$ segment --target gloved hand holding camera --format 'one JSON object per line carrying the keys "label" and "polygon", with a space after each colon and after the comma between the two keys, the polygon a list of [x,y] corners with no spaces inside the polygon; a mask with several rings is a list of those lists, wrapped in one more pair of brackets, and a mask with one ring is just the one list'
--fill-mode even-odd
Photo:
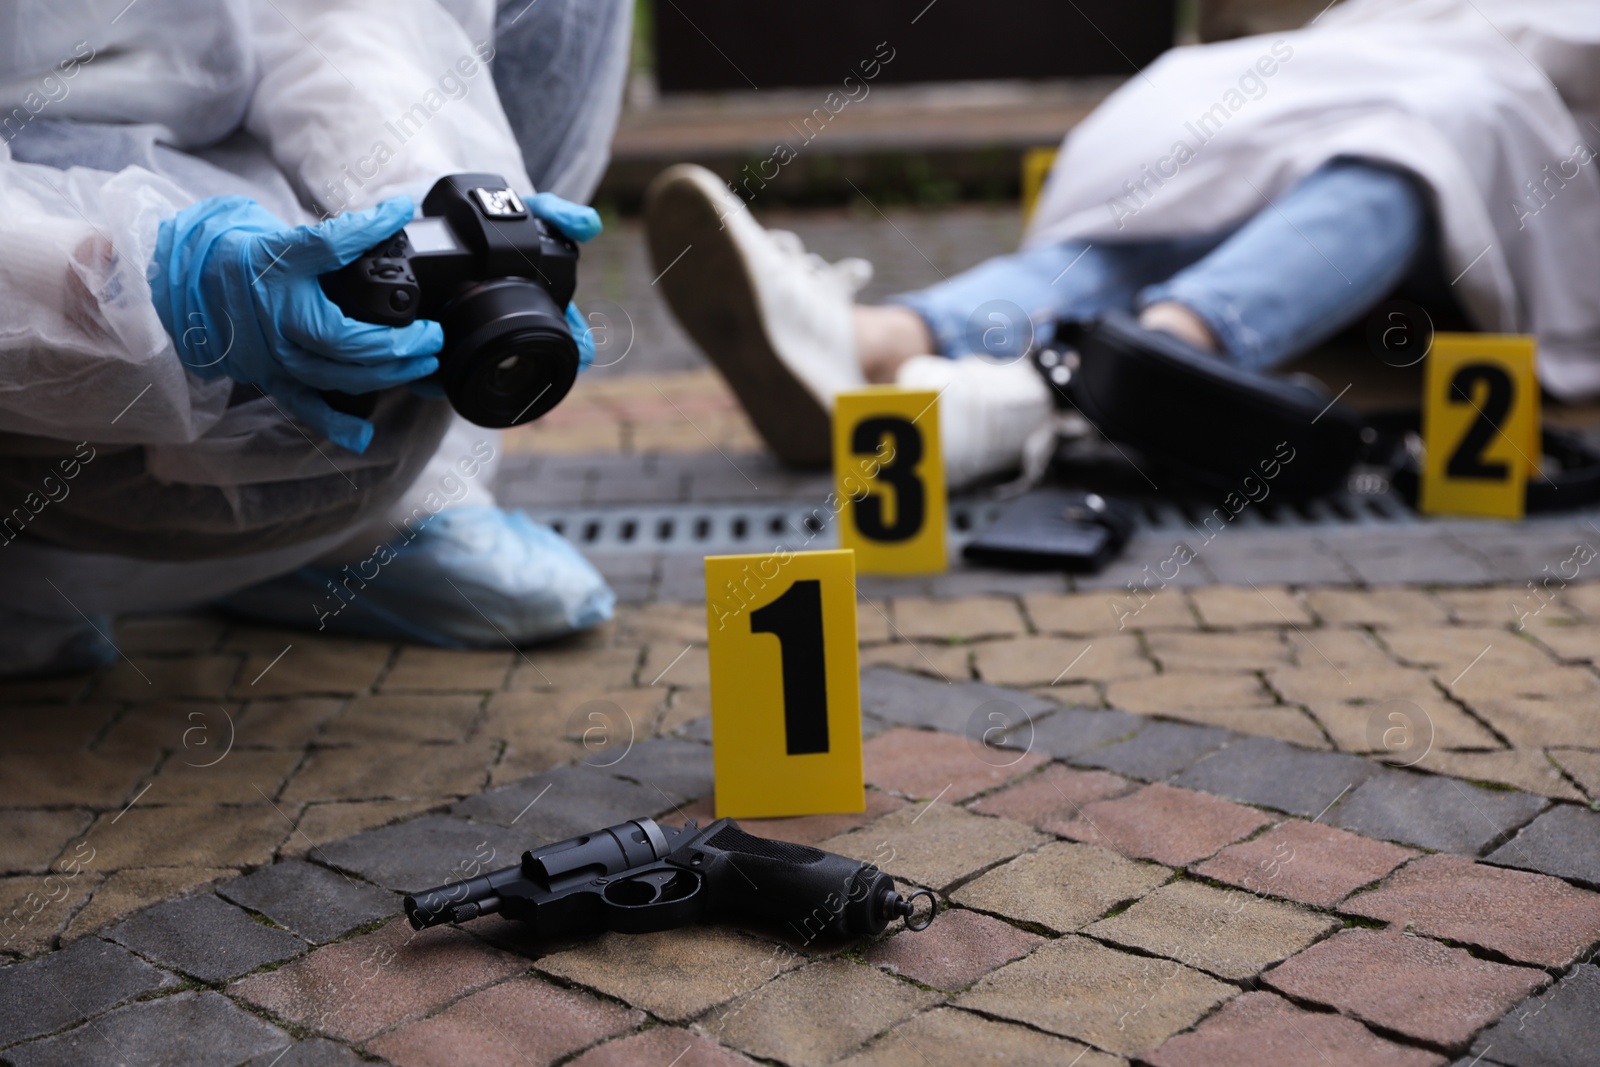
{"label": "gloved hand holding camera", "polygon": [[565,396],[580,368],[593,360],[593,339],[570,299],[576,283],[576,245],[600,232],[600,219],[593,210],[544,193],[524,201],[496,175],[454,175],[440,180],[424,200],[424,217],[413,220],[412,203],[403,196],[311,226],[291,227],[246,197],[217,197],[198,202],[162,224],[150,271],[153,302],[186,367],[205,380],[225,376],[255,385],[282,403],[286,411],[352,452],[364,452],[373,431],[356,406],[322,394],[362,394],[438,375],[438,383],[461,415],[481,425],[505,427],[538,418]]}

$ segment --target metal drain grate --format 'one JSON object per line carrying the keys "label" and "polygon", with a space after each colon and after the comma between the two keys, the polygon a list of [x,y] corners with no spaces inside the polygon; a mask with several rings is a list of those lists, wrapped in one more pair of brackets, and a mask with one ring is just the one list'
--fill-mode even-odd
{"label": "metal drain grate", "polygon": [[[531,518],[546,523],[584,549],[600,553],[720,554],[764,551],[781,544],[790,549],[835,547],[838,540],[830,509],[797,502],[765,504],[702,504],[528,508]],[[1260,529],[1303,529],[1406,525],[1416,518],[1404,504],[1387,494],[1341,494],[1299,504],[1268,501],[1248,505],[1228,525]],[[1138,529],[1161,533],[1199,530],[1214,505],[1159,499],[1133,500]],[[951,501],[949,540],[957,550],[995,517],[1002,504],[988,501]]]}

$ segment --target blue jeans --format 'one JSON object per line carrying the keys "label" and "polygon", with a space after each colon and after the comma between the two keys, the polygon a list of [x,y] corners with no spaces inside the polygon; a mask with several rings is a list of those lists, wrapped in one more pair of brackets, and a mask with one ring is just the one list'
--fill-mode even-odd
{"label": "blue jeans", "polygon": [[1322,342],[1360,318],[1427,259],[1433,231],[1427,200],[1417,181],[1405,173],[1352,159],[1337,159],[1326,164],[1232,232],[1130,243],[1065,243],[1031,248],[994,259],[927,289],[890,298],[889,302],[909,307],[925,320],[942,355],[1009,359],[1023,354],[1035,339],[1045,342],[1059,317],[1085,318],[1110,309],[1137,311],[1157,302],[1174,301],[1194,311],[1210,328],[1225,355],[1244,369],[1263,371]]}

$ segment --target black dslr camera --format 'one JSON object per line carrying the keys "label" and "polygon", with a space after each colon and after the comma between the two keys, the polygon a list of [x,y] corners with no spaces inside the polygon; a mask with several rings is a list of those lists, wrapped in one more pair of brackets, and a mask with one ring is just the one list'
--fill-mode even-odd
{"label": "black dslr camera", "polygon": [[422,202],[422,214],[396,235],[339,270],[320,277],[325,294],[350,318],[388,326],[406,326],[419,318],[439,320],[445,333],[438,378],[457,413],[479,426],[503,428],[531,421],[550,411],[569,391],[579,370],[579,349],[564,315],[575,288],[578,251],[574,242],[532,214],[501,176],[489,174],[458,174],[439,179]]}

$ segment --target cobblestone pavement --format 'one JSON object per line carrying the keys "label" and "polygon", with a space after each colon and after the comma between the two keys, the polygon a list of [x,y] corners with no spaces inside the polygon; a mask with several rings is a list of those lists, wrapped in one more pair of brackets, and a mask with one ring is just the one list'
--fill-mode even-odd
{"label": "cobblestone pavement", "polygon": [[[757,823],[751,829],[882,862],[895,877],[937,890],[952,909],[929,930],[861,945],[819,945],[769,930],[708,930],[536,947],[498,920],[414,935],[395,914],[395,891],[439,883],[472,863],[639,815],[710,816],[704,608],[667,602],[626,609],[604,630],[556,648],[455,653],[236,627],[202,616],[127,620],[116,636],[128,660],[96,677],[6,685],[0,805],[5,807],[4,950],[25,959],[0,970],[0,1057],[14,1063],[358,1063],[354,1050],[395,1063],[577,1063],[782,1062],[1062,1062],[1186,1064],[1311,1062],[1306,1047],[1338,1063],[1444,1063],[1451,1055],[1513,1065],[1585,1062],[1600,990],[1590,956],[1600,938],[1600,678],[1600,584],[1570,586],[1517,632],[1508,606],[1527,589],[1210,587],[1165,590],[1121,622],[1109,592],[876,601],[860,609],[870,802],[866,814]],[[580,728],[597,707],[634,738],[626,757],[605,770],[581,766]],[[1006,700],[1015,752],[967,736]]]}
{"label": "cobblestone pavement", "polygon": [[[416,934],[397,916],[398,894],[513,859],[524,848],[649,813],[673,821],[712,815],[702,552],[789,531],[829,492],[828,478],[777,468],[724,388],[663,317],[634,237],[590,256],[591,309],[609,297],[633,313],[639,351],[589,376],[552,417],[506,436],[501,498],[558,521],[590,550],[625,602],[613,624],[551,647],[458,652],[255,628],[202,614],[124,618],[115,636],[124,660],[94,675],[0,686],[0,1061],[10,1064],[547,1064],[909,1063],[1591,1065],[1600,991],[1600,589],[1574,547],[1600,544],[1592,514],[1501,524],[1420,521],[1367,509],[1345,521],[1262,508],[1203,547],[1176,579],[1152,580],[1188,520],[1146,521],[1121,561],[1089,580],[957,568],[935,579],[862,579],[859,611],[868,805],[864,814],[750,822],[752,831],[878,861],[896,878],[937,892],[947,909],[927,932],[825,944],[788,929],[730,927],[535,943],[497,919]],[[880,261],[879,294],[919,285],[1015,240],[1015,215],[978,207],[951,213],[947,243],[934,217],[892,212],[902,236],[845,211],[794,220],[827,256],[866,251]],[[713,531],[660,546],[617,531],[667,513]],[[597,759],[581,742],[596,713],[627,755]],[[1013,728],[998,745],[982,741],[997,709]]]}

